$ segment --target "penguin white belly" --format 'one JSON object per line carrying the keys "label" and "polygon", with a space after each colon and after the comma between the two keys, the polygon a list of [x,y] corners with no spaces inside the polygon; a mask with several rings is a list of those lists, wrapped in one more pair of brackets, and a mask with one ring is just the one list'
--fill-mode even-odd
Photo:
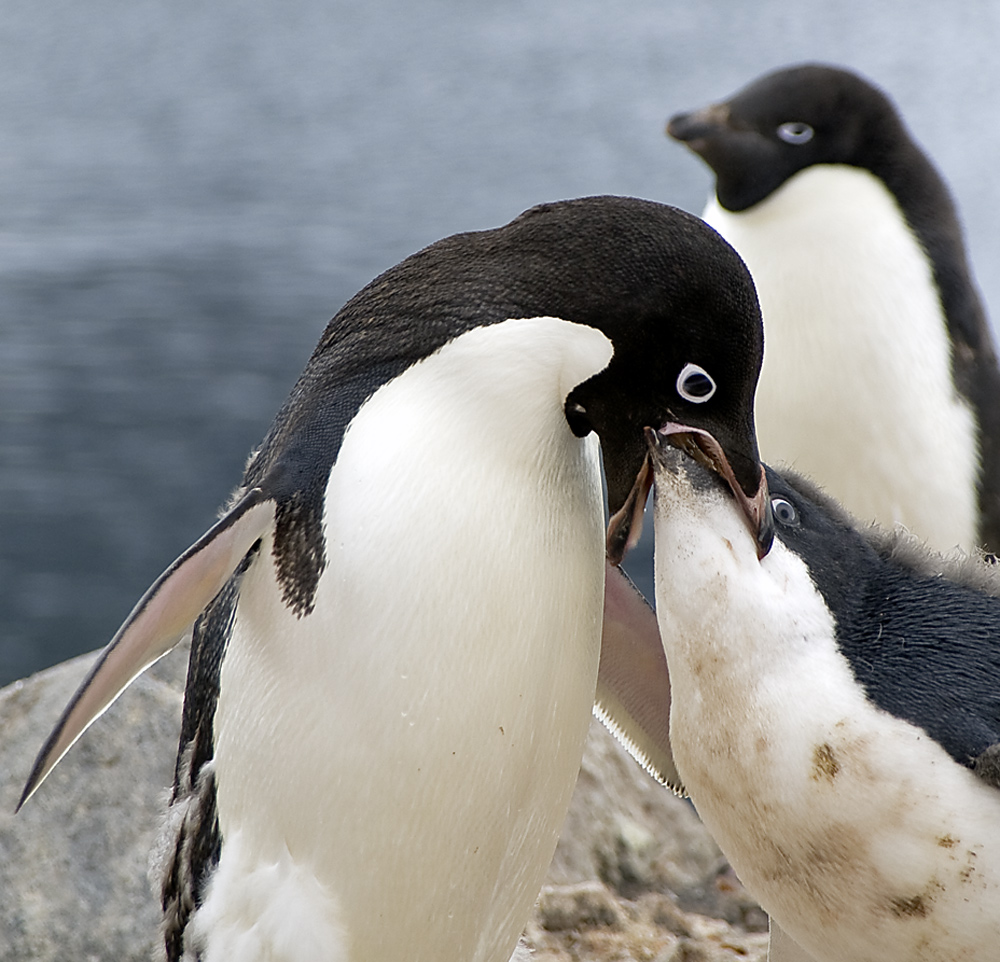
{"label": "penguin white belly", "polygon": [[[513,320],[464,334],[377,391],[352,422],[326,489],[324,524],[326,561],[311,614],[298,618],[282,603],[267,542],[244,579],[222,674],[216,722],[216,769],[223,856],[195,925],[208,941],[205,959],[373,962],[507,962],[544,878],[577,775],[593,703],[601,634],[604,567],[601,493],[596,439],[573,437],[562,410],[569,389],[607,365],[611,345],[599,331],[557,319]],[[268,886],[277,901],[301,890],[313,911],[272,915],[272,931],[256,926],[248,886]]]}
{"label": "penguin white belly", "polygon": [[835,643],[833,621],[801,560],[778,541],[760,564],[741,521],[720,496],[711,514],[689,513],[690,495],[682,503],[658,486],[656,565],[658,617],[672,679],[671,742],[677,767],[701,817],[748,888],[785,931],[820,962],[984,962],[995,959],[1000,938],[1000,793],[957,764],[925,732],[876,708],[866,699]]}
{"label": "penguin white belly", "polygon": [[[761,458],[771,463],[784,462],[818,481],[859,519],[904,525],[939,550],[976,545],[978,450],[974,417],[951,383],[949,338],[929,263],[890,192],[875,176],[859,168],[820,164],[797,173],[767,199],[742,213],[727,212],[713,198],[703,215],[743,256],[757,285],[765,326],[764,362],[755,402]],[[838,438],[850,438],[850,457],[846,457]]]}

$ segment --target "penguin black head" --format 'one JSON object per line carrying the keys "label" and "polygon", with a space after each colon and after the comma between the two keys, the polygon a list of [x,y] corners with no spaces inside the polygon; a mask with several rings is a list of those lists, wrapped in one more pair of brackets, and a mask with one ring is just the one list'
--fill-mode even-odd
{"label": "penguin black head", "polygon": [[[770,542],[770,525],[753,425],[753,399],[763,347],[758,305],[751,277],[737,254],[699,220],[677,210],[617,200],[612,208],[584,212],[580,231],[593,231],[593,220],[612,215],[617,229],[600,231],[603,250],[595,250],[588,297],[581,299],[586,276],[563,284],[560,296],[574,320],[600,328],[615,346],[609,367],[572,391],[566,402],[567,417],[575,433],[583,435],[593,427],[601,438],[612,518],[608,554],[615,562],[638,538],[638,524],[652,477],[645,466],[646,448],[642,430],[649,425],[672,432],[677,443],[694,445],[735,490],[764,552]],[[578,229],[561,218],[560,231]]]}
{"label": "penguin black head", "polygon": [[[608,555],[617,562],[638,537],[638,520],[650,482],[643,429],[671,424],[694,430],[678,438],[696,437],[741,492],[763,552],[769,544],[769,523],[753,420],[753,398],[762,358],[763,332],[755,290],[747,268],[732,248],[698,218],[666,205],[626,197],[602,196],[539,205],[497,229],[454,235],[425,248],[378,277],[351,300],[330,323],[299,382],[248,472],[246,483],[268,489],[267,476],[282,485],[278,498],[279,571],[281,567],[282,498],[316,501],[339,446],[345,418],[330,418],[332,403],[356,405],[384,381],[467,330],[519,317],[551,316],[597,328],[611,340],[615,352],[608,368],[572,391],[566,400],[566,419],[578,437],[595,430],[601,439],[613,523]],[[298,509],[290,513],[298,525],[311,514]]]}
{"label": "penguin black head", "polygon": [[797,172],[815,164],[847,164],[879,172],[892,163],[892,154],[910,139],[893,104],[884,93],[854,73],[829,66],[809,64],[774,71],[758,79],[727,100],[693,112],[677,114],[668,121],[667,133],[701,156],[717,175],[716,193],[720,204],[729,211],[742,211],[763,200]]}

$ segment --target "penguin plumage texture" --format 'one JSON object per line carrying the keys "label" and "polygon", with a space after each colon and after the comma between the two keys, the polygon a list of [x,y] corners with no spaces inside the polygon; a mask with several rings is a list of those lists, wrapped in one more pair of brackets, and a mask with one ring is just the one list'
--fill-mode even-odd
{"label": "penguin plumage texture", "polygon": [[935,554],[907,534],[858,525],[833,501],[796,475],[767,471],[775,523],[774,547],[762,560],[742,529],[741,512],[705,469],[651,432],[654,459],[657,611],[672,684],[671,743],[677,769],[702,818],[746,886],[772,917],[771,962],[984,962],[995,959],[1000,938],[1000,579],[993,564]]}
{"label": "penguin plumage texture", "polygon": [[764,315],[767,349],[757,397],[758,430],[763,457],[770,463],[783,462],[816,479],[857,517],[890,526],[899,522],[938,549],[985,547],[1000,551],[1000,376],[988,323],[969,268],[956,208],[941,176],[910,134],[891,100],[868,81],[847,70],[809,63],[768,73],[720,104],[672,117],[667,132],[700,156],[716,174],[715,192],[702,216],[740,252],[754,276]]}
{"label": "penguin plumage texture", "polygon": [[[166,959],[378,962],[503,962],[511,955],[548,866],[577,775],[592,707],[663,781],[676,782],[667,732],[669,681],[654,616],[614,564],[634,540],[651,481],[644,427],[679,432],[732,484],[759,553],[770,545],[770,507],[753,429],[752,398],[762,351],[761,321],[752,282],[737,254],[696,218],[660,204],[601,196],[534,207],[502,228],[449,237],[404,260],[365,287],[333,318],[220,520],[155,582],[100,657],[40,753],[21,800],[27,799],[74,741],[136,675],[191,631],[193,636],[173,794],[157,858],[164,913],[163,948]],[[607,476],[611,523],[605,537],[597,437]]]}

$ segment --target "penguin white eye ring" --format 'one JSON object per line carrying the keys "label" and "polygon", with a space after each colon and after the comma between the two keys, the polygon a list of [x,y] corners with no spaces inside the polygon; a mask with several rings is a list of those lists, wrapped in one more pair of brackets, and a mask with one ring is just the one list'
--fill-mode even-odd
{"label": "penguin white eye ring", "polygon": [[773,515],[776,521],[785,526],[799,526],[799,513],[795,506],[785,498],[775,497],[771,501]]}
{"label": "penguin white eye ring", "polygon": [[700,404],[709,400],[714,394],[716,390],[716,383],[704,368],[694,363],[687,363],[677,377],[676,390],[680,396],[691,403]]}
{"label": "penguin white eye ring", "polygon": [[810,142],[814,135],[814,130],[809,124],[799,121],[783,122],[776,130],[778,138],[788,143],[794,145],[801,145]]}

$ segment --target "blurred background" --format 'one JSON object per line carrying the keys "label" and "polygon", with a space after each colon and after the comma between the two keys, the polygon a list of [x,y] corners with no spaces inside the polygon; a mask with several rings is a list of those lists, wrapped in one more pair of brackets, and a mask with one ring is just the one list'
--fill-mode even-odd
{"label": "blurred background", "polygon": [[[732,0],[477,0],[211,0],[0,0],[0,684],[105,643],[153,578],[211,523],[330,317],[363,283],[416,249],[452,232],[498,226],[538,202],[596,193],[636,194],[700,212],[711,184],[706,167],[662,134],[667,115],[725,96],[766,70],[804,60],[824,60],[857,69],[887,89],[955,191],[986,306],[1000,313],[1000,239],[993,225],[1000,209],[1000,5],[993,0],[839,0],[736,2]],[[636,579],[648,584],[648,548],[634,558]]]}

